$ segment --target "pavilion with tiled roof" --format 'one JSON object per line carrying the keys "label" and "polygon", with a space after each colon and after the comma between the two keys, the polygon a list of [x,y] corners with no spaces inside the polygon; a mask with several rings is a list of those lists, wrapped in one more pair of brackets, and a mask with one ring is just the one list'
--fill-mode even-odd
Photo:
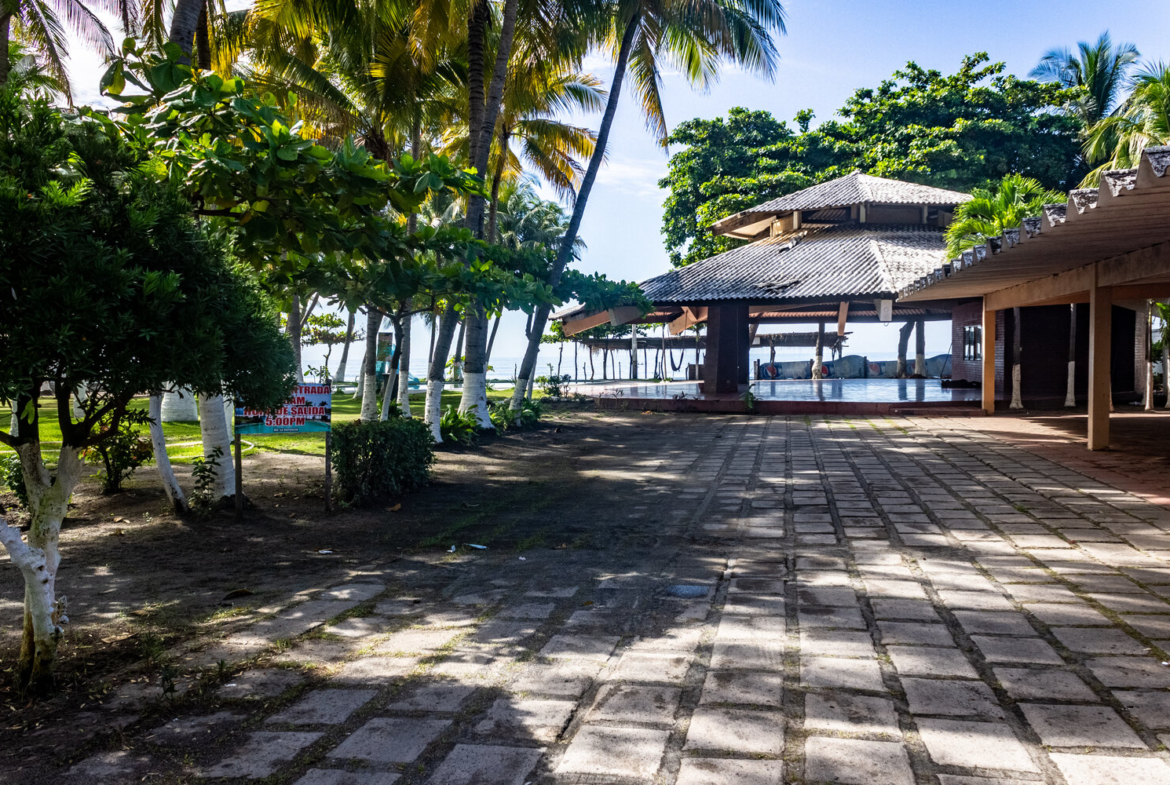
{"label": "pavilion with tiled roof", "polygon": [[971,198],[968,194],[855,173],[772,200],[720,220],[711,227],[712,234],[748,241],[745,245],[640,283],[655,309],[644,315],[633,307],[593,313],[580,306],[557,314],[568,336],[604,323],[668,323],[675,336],[694,324],[707,323],[703,391],[715,393],[734,392],[749,381],[748,353],[760,324],[786,323],[837,323],[837,335],[844,335],[846,322],[921,321],[951,318],[946,303],[907,307],[896,303],[897,293],[945,261],[944,232],[957,205]]}

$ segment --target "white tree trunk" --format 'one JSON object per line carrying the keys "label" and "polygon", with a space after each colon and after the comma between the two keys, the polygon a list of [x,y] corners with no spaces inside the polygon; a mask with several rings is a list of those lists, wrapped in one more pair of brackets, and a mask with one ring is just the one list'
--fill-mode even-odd
{"label": "white tree trunk", "polygon": [[176,513],[181,515],[186,512],[188,508],[184,493],[176,478],[167,452],[161,417],[162,407],[162,395],[152,395],[149,400],[149,428],[155,462],[157,467],[166,493]]}
{"label": "white tree trunk", "polygon": [[1021,378],[1021,365],[1013,363],[1011,372],[1012,376],[1012,382],[1013,388],[1010,409],[1022,409]]}
{"label": "white tree trunk", "polygon": [[440,426],[441,412],[441,397],[443,389],[443,382],[428,378],[424,415],[424,420],[429,426],[436,445],[442,443]]}
{"label": "white tree trunk", "polygon": [[1075,388],[1076,365],[1075,360],[1070,360],[1067,364],[1067,389],[1065,403],[1065,407],[1072,408],[1076,407]]}
{"label": "white tree trunk", "polygon": [[198,406],[195,395],[189,388],[180,388],[180,389],[163,393],[161,404],[161,423],[176,422],[194,422],[198,420]]}
{"label": "white tree trunk", "polygon": [[19,446],[18,451],[29,499],[29,508],[32,518],[26,542],[22,540],[19,532],[0,518],[0,539],[14,564],[20,569],[25,581],[25,600],[26,626],[19,667],[21,681],[31,679],[33,688],[43,688],[51,679],[51,671],[62,626],[68,622],[65,597],[57,598],[55,583],[60,563],[59,538],[61,526],[68,509],[69,499],[79,480],[84,463],[77,449],[63,445],[59,452],[57,475],[52,479],[41,457],[39,441]]}
{"label": "white tree trunk", "polygon": [[412,415],[410,405],[410,367],[411,332],[413,316],[408,315],[403,318],[402,329],[402,339],[400,363],[400,374],[398,400],[402,416],[409,419]]}
{"label": "white tree trunk", "polygon": [[84,385],[80,385],[73,393],[71,397],[73,417],[77,420],[83,420],[86,416],[84,405],[88,398],[88,388]]}
{"label": "white tree trunk", "polygon": [[[376,362],[378,335],[382,320],[381,316],[374,308],[370,307],[367,316],[366,352],[363,361],[363,381],[362,402],[360,419],[366,423],[377,419],[378,412],[377,401]],[[371,363],[371,357],[376,359]]]}
{"label": "white tree trunk", "polygon": [[478,373],[466,372],[463,376],[463,394],[461,398],[461,411],[475,410],[477,421],[481,429],[488,429],[493,427],[490,419],[486,391],[487,378],[485,373]]}
{"label": "white tree trunk", "polygon": [[1152,339],[1153,327],[1153,300],[1147,300],[1147,308],[1145,322],[1145,355],[1143,387],[1143,407],[1145,411],[1154,411],[1154,385]]}
{"label": "white tree trunk", "polygon": [[232,451],[232,434],[226,419],[223,395],[215,396],[200,396],[199,403],[201,432],[205,459],[210,458],[218,447],[221,452],[218,458],[219,466],[214,476],[213,495],[215,500],[235,495],[235,472]]}
{"label": "white tree trunk", "polygon": [[364,394],[365,374],[365,354],[363,354],[361,362],[359,366],[359,372],[357,378],[357,382],[353,398],[356,399],[363,398]]}
{"label": "white tree trunk", "polygon": [[384,421],[388,419],[390,408],[393,398],[394,383],[398,377],[398,366],[390,361],[388,364],[388,370],[380,413],[380,419]]}

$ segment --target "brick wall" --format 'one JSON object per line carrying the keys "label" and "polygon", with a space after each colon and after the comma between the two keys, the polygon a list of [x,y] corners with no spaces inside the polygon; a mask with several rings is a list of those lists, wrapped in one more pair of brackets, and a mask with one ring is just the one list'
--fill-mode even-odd
{"label": "brick wall", "polygon": [[[964,336],[964,327],[969,326],[982,326],[982,300],[976,300],[956,305],[952,312],[952,378],[956,380],[982,381],[982,360],[967,361],[963,358]],[[1001,311],[996,318],[996,389],[997,397],[1002,394],[1004,382],[1003,348],[1004,324],[1004,317]]]}

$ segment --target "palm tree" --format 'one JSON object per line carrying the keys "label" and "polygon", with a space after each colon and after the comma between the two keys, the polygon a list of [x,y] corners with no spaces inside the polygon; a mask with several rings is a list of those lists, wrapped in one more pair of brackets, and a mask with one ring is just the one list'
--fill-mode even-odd
{"label": "palm tree", "polygon": [[[946,229],[947,252],[954,257],[963,251],[986,242],[989,238],[1001,236],[1008,230],[1019,228],[1023,220],[1040,214],[1045,203],[1064,202],[1065,196],[1059,192],[1047,190],[1036,180],[1012,173],[1002,179],[994,192],[983,189],[975,189],[972,200],[958,206],[952,224]],[[1012,400],[1010,406],[1014,409],[1022,408],[1021,377],[1021,331],[1020,308],[1013,308]]]}
{"label": "palm tree", "polygon": [[[596,42],[614,54],[615,70],[593,153],[579,187],[570,223],[560,245],[549,281],[555,288],[572,257],[575,242],[595,179],[605,155],[613,122],[627,71],[647,125],[660,144],[666,146],[667,128],[660,95],[661,67],[664,61],[678,67],[693,85],[707,90],[717,77],[719,65],[724,59],[771,78],[778,57],[771,34],[784,32],[784,11],[780,0],[625,0],[600,4],[586,26]],[[538,350],[551,308],[545,304],[537,310],[510,406],[519,410],[529,379],[533,378]]]}
{"label": "palm tree", "polygon": [[1090,131],[1085,146],[1086,155],[1092,162],[1103,162],[1082,182],[1082,187],[1097,187],[1100,173],[1105,170],[1135,168],[1140,161],[1142,152],[1147,146],[1170,144],[1170,65],[1159,62],[1147,66],[1133,77],[1133,91],[1114,114],[1101,120]]}
{"label": "palm tree", "polygon": [[1042,81],[1059,83],[1062,87],[1078,92],[1077,98],[1068,107],[1088,128],[1111,114],[1120,102],[1120,97],[1126,85],[1128,72],[1141,56],[1136,47],[1129,43],[1113,44],[1110,35],[1106,30],[1095,43],[1079,42],[1075,55],[1067,48],[1049,50],[1029,75]]}
{"label": "palm tree", "polygon": [[[25,46],[24,53],[34,53],[70,103],[72,100],[65,60],[68,56],[65,24],[60,20],[65,19],[70,30],[86,44],[104,55],[113,55],[115,51],[112,35],[98,17],[80,0],[0,0],[0,86],[6,84],[14,63],[10,47],[13,36]],[[118,0],[108,0],[102,6],[107,10],[115,10]]]}

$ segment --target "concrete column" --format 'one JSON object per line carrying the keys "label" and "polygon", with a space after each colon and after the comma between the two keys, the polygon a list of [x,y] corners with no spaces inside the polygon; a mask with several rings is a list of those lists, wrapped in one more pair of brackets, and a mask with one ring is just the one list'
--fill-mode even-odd
{"label": "concrete column", "polygon": [[996,336],[996,311],[987,309],[985,299],[982,317],[982,375],[981,379],[982,407],[986,413],[995,413],[995,358]]}
{"label": "concrete column", "polygon": [[1094,270],[1093,282],[1090,291],[1088,422],[1088,449],[1093,450],[1107,449],[1109,445],[1109,422],[1111,403],[1111,352],[1112,288],[1097,286],[1096,270]]}
{"label": "concrete column", "polygon": [[741,378],[748,374],[747,352],[748,334],[747,304],[711,305],[708,312],[704,377],[702,387],[703,393],[737,393]]}

